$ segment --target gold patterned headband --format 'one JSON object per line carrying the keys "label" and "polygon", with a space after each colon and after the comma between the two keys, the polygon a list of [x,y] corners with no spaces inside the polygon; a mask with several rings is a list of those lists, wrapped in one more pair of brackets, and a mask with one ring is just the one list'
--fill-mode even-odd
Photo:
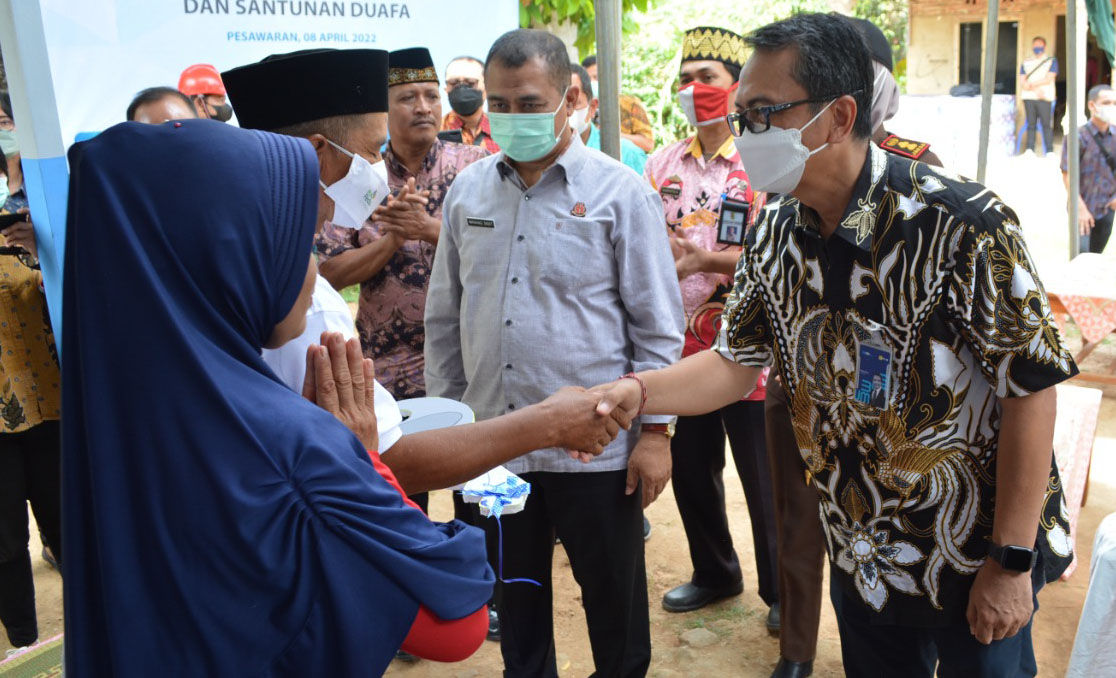
{"label": "gold patterned headband", "polygon": [[432,66],[421,69],[405,68],[390,68],[388,72],[388,86],[413,83],[430,82],[438,83],[439,81],[435,68]]}
{"label": "gold patterned headband", "polygon": [[684,38],[682,54],[682,60],[715,60],[742,68],[746,60],[746,45],[742,37],[724,29],[709,27],[700,27],[688,31]]}

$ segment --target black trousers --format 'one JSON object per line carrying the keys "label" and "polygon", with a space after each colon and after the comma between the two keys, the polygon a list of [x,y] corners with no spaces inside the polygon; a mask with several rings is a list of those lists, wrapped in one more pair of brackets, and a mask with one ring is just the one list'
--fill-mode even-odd
{"label": "black trousers", "polygon": [[[640,492],[625,496],[626,470],[603,472],[560,473],[538,472],[520,474],[533,487],[524,511],[503,517],[503,579],[531,578],[542,585],[520,583],[498,584],[497,610],[500,618],[505,678],[558,678],[553,630],[552,565],[555,537],[560,538],[581,591],[595,667],[594,678],[642,678],[649,668],[651,653]],[[491,565],[500,577],[498,524],[494,518],[484,519]]]}
{"label": "black trousers", "polygon": [[1026,145],[1023,151],[1034,147],[1036,128],[1041,126],[1044,153],[1051,153],[1053,149],[1053,141],[1052,122],[1053,106],[1052,102],[1036,100],[1024,100],[1026,128]]}
{"label": "black trousers", "polygon": [[1109,212],[1102,217],[1095,220],[1094,228],[1089,235],[1079,236],[1079,252],[1103,253],[1112,233],[1114,217],[1116,213]]}
{"label": "black trousers", "polygon": [[693,568],[692,583],[698,586],[713,588],[727,587],[742,581],[741,567],[732,541],[726,512],[723,473],[725,465],[725,438],[727,434],[736,468],[743,486],[751,521],[760,597],[769,606],[779,601],[778,590],[775,512],[771,471],[765,444],[764,405],[762,401],[741,401],[706,415],[679,418],[672,444],[672,484],[677,504],[687,537]]}
{"label": "black trousers", "polygon": [[1028,678],[1038,675],[1031,636],[1033,621],[1012,637],[983,645],[971,634],[969,625],[964,621],[940,628],[924,628],[874,624],[870,610],[861,602],[852,598],[831,578],[831,600],[837,617],[845,675],[849,678],[876,678],[895,675],[905,678],[934,678],[936,665],[938,678]]}
{"label": "black trousers", "polygon": [[28,546],[29,541],[27,505],[29,501],[37,523],[58,561],[62,561],[60,503],[60,422],[52,421],[43,423],[24,432],[0,434],[0,621],[6,629],[9,641],[15,647],[26,646],[36,642],[38,635],[32,567]]}

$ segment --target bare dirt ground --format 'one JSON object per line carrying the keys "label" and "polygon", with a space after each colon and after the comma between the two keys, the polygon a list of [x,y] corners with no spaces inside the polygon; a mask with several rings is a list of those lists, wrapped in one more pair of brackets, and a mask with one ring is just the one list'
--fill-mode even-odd
{"label": "bare dirt ground", "polygon": [[[659,602],[664,592],[689,578],[691,571],[684,534],[670,487],[647,512],[655,531],[646,546],[654,660],[649,675],[655,678],[682,676],[730,676],[766,678],[778,657],[778,642],[763,628],[766,608],[755,593],[755,568],[746,505],[731,463],[726,470],[727,499],[735,543],[745,570],[745,594],[691,614],[670,614],[662,610]],[[1079,568],[1069,581],[1049,585],[1040,595],[1041,610],[1035,620],[1034,638],[1041,676],[1064,676],[1088,582],[1093,536],[1100,519],[1116,510],[1116,388],[1106,389],[1095,446],[1088,503],[1081,514],[1076,537]],[[994,159],[989,170],[989,183],[1020,215],[1028,244],[1042,274],[1066,259],[1065,196],[1055,158]],[[593,668],[578,591],[562,548],[555,548],[555,625],[561,676],[588,676]],[[387,675],[409,678],[472,678],[500,676],[502,668],[498,644],[487,642],[470,660],[452,666],[423,661],[416,664],[393,663]],[[48,638],[62,631],[61,578],[36,556],[35,571],[41,638]],[[824,603],[815,677],[835,678],[842,675],[838,634],[831,609]],[[711,646],[699,650],[682,646],[679,635],[699,625],[713,631],[720,640]],[[1101,369],[1116,359],[1116,341],[1109,339],[1085,364],[1090,369]],[[432,514],[437,519],[451,516],[449,494],[441,491],[432,498]],[[1070,345],[1076,350],[1080,339],[1070,330]],[[38,536],[32,536],[32,553],[39,553]],[[0,652],[8,648],[5,638],[0,637]]]}

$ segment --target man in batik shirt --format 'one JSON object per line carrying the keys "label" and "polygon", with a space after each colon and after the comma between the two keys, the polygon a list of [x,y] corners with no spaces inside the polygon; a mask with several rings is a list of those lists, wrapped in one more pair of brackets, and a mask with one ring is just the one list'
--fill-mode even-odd
{"label": "man in batik shirt", "polygon": [[[759,211],[725,117],[744,59],[745,45],[741,36],[721,28],[700,27],[685,33],[680,71],[680,104],[696,130],[695,135],[658,150],[647,162],[644,175],[661,198],[672,241],[687,320],[684,357],[710,348],[716,338],[724,305],[741,247],[719,241],[723,201],[753,215]],[[778,631],[778,595],[774,503],[771,490],[771,476],[764,439],[764,389],[762,384],[746,399],[704,416],[679,418],[672,443],[673,487],[689,545],[693,571],[692,580],[665,593],[662,603],[666,611],[683,612],[698,609],[713,601],[742,592],[742,572],[729,529],[725,506],[723,477],[726,431],[748,504],[761,599],[770,606],[769,627]]]}
{"label": "man in batik shirt", "polygon": [[423,320],[427,288],[441,225],[441,205],[450,186],[462,168],[489,154],[482,148],[437,140],[442,105],[436,71],[425,47],[392,52],[389,74],[389,145],[384,155],[389,187],[396,194],[407,186],[426,197],[425,206],[414,200],[391,200],[376,210],[363,228],[354,231],[327,223],[318,239],[321,272],[337,290],[359,283],[361,289],[356,324],[365,355],[376,360],[377,378],[397,400],[425,396],[423,349],[425,334]]}
{"label": "man in batik shirt", "polygon": [[[794,430],[809,481],[818,493],[831,564],[831,595],[841,638],[844,671],[851,677],[960,675],[984,677],[1033,676],[1037,672],[1030,632],[1038,587],[1060,576],[1072,554],[1064,496],[1052,453],[1056,385],[1078,372],[1057,331],[1014,212],[982,185],[884,151],[869,143],[872,70],[869,55],[852,22],[835,14],[801,14],[759,29],[746,39],[754,50],[743,71],[730,123],[754,189],[784,194],[768,204],[748,236],[716,346],[667,368],[603,385],[602,413],[616,406],[653,414],[695,415],[721,407],[751,390],[765,365],[776,363],[791,401]],[[883,383],[885,408],[870,405],[871,383],[877,374]]]}

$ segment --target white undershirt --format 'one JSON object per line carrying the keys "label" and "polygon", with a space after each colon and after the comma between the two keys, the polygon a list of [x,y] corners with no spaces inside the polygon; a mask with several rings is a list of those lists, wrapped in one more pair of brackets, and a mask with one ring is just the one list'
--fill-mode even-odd
{"label": "white undershirt", "polygon": [[[316,280],[311,305],[307,315],[306,329],[302,335],[277,349],[264,349],[262,353],[264,360],[287,386],[300,394],[304,381],[307,348],[318,343],[323,332],[340,332],[348,339],[356,336],[352,318],[348,305],[337,291],[319,274]],[[377,381],[375,385],[375,409],[379,439],[379,452],[384,453],[402,437],[401,427],[402,415],[392,395]]]}

